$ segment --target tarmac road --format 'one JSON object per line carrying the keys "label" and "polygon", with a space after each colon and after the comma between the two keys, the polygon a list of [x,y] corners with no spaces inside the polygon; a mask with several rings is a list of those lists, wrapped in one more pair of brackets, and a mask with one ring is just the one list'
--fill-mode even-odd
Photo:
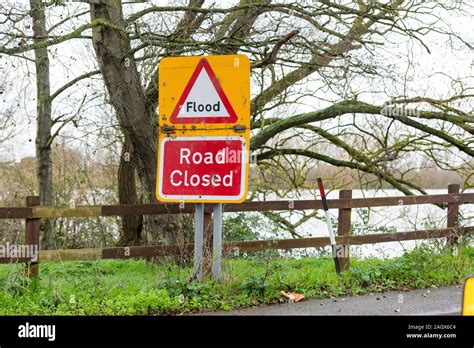
{"label": "tarmac road", "polygon": [[341,297],[334,299],[316,299],[306,300],[296,303],[286,303],[274,305],[268,305],[236,310],[200,313],[197,315],[346,315],[457,315],[461,315],[462,297],[462,285],[458,285],[448,287],[438,288],[420,289],[404,292],[394,292],[378,293],[369,295],[350,297]]}

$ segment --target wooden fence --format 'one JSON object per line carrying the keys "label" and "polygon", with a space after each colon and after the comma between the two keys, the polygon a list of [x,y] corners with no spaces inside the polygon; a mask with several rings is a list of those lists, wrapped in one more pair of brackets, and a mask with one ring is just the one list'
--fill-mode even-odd
{"label": "wooden fence", "polygon": [[[338,225],[336,241],[338,245],[342,245],[345,257],[341,259],[341,269],[347,270],[349,266],[349,245],[356,245],[437,238],[447,238],[447,243],[451,244],[462,235],[470,234],[474,231],[474,227],[458,227],[460,204],[474,203],[474,193],[459,194],[459,184],[449,185],[447,194],[372,198],[352,198],[352,190],[339,190],[339,199],[328,199],[329,209],[338,209]],[[39,196],[26,197],[26,207],[8,207],[0,208],[0,219],[25,219],[25,245],[40,245],[40,218],[68,218],[110,216],[177,214],[194,213],[194,204],[152,204],[63,207],[39,206]],[[351,235],[351,209],[388,206],[426,205],[424,204],[434,204],[447,210],[447,228],[423,230],[357,235]],[[186,254],[190,255],[193,251],[193,244],[185,245],[161,245],[84,249],[40,250],[39,255],[35,262],[26,257],[0,257],[0,263],[26,262],[29,276],[38,276],[38,261],[109,259],[119,259],[174,256]],[[330,244],[328,237],[314,237],[312,238],[287,239],[229,242],[224,244],[224,253],[258,251],[273,249],[281,249],[286,250],[300,248],[323,247]],[[318,200],[246,202],[239,204],[229,204],[224,206],[224,212],[243,212],[309,210],[322,209],[322,202]],[[205,211],[208,218],[212,210],[211,205],[205,205]]]}

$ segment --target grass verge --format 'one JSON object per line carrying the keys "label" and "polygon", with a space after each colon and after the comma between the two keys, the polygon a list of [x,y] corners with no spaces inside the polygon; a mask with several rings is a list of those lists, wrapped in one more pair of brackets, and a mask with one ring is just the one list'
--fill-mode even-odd
{"label": "grass verge", "polygon": [[424,245],[397,258],[383,260],[377,259],[351,260],[351,270],[338,276],[335,272],[332,259],[320,257],[314,258],[288,259],[261,254],[251,258],[225,260],[223,280],[220,284],[208,280],[201,283],[190,280],[191,268],[180,266],[170,261],[150,264],[143,260],[127,260],[123,261],[107,260],[55,263],[43,263],[40,267],[40,281],[33,283],[24,278],[23,265],[1,265],[0,270],[0,315],[134,315],[177,314],[208,310],[230,310],[237,307],[276,303],[281,300],[280,291],[295,291],[309,298],[321,298],[357,295],[383,291],[444,286],[461,283],[468,274],[474,273],[474,247],[462,246],[456,256],[450,251]]}

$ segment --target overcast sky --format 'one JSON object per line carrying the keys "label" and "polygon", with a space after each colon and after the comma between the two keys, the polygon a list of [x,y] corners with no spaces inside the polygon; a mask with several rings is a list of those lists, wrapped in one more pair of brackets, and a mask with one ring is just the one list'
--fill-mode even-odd
{"label": "overcast sky", "polygon": [[[450,48],[446,37],[431,34],[424,39],[430,50],[430,54],[420,45],[414,46],[395,37],[378,50],[375,59],[384,64],[396,74],[406,74],[411,77],[407,85],[397,84],[387,86],[387,82],[380,79],[369,79],[358,77],[353,83],[361,92],[359,100],[380,104],[388,100],[388,96],[380,91],[384,90],[397,96],[403,88],[410,97],[422,95],[433,97],[447,97],[452,93],[453,83],[452,78],[461,79],[469,86],[474,87],[474,67],[473,52],[459,43],[455,43],[456,51]],[[35,100],[34,67],[31,63],[5,56],[0,57],[0,84],[4,89],[0,99],[0,113],[4,113],[12,107],[15,111],[15,136],[0,146],[0,161],[18,159],[27,156],[34,156],[35,120]],[[56,100],[53,106],[55,116],[62,115],[69,115],[75,112],[85,93],[88,99],[92,99],[84,110],[79,129],[71,125],[63,129],[62,134],[78,139],[67,138],[68,142],[76,146],[94,145],[95,139],[90,133],[113,122],[113,113],[108,105],[97,108],[97,104],[103,104],[101,84],[97,77],[92,80],[84,80],[78,86]],[[83,39],[70,41],[50,48],[51,73],[52,91],[80,74],[96,69],[91,42]],[[464,39],[474,45],[474,13],[464,16],[454,15],[443,19]],[[303,104],[296,107],[291,112],[306,112],[326,105],[317,93],[313,98],[307,98]],[[80,11],[80,5],[68,5],[67,11]],[[60,15],[64,8],[59,8],[55,16]],[[57,22],[58,17],[50,18],[51,23]],[[312,81],[314,87],[319,81]],[[329,99],[327,93],[323,99]]]}

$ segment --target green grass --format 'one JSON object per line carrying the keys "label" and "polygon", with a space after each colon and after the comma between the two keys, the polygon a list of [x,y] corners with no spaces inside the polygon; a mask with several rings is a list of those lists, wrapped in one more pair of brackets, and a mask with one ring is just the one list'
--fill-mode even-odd
{"label": "green grass", "polygon": [[40,264],[40,281],[34,284],[23,277],[23,265],[1,265],[0,270],[0,315],[139,315],[188,313],[203,310],[229,309],[259,304],[279,302],[281,290],[299,292],[310,298],[363,294],[382,291],[445,286],[462,282],[467,275],[474,272],[474,247],[463,246],[457,255],[445,250],[438,250],[424,246],[397,258],[383,260],[377,259],[351,260],[351,270],[339,276],[335,274],[332,258],[318,258],[289,259],[270,257],[263,254],[253,258],[225,260],[223,281],[220,285],[208,280],[201,283],[190,281],[191,267],[180,267],[171,261],[150,264],[143,260],[110,261],[106,260]]}

